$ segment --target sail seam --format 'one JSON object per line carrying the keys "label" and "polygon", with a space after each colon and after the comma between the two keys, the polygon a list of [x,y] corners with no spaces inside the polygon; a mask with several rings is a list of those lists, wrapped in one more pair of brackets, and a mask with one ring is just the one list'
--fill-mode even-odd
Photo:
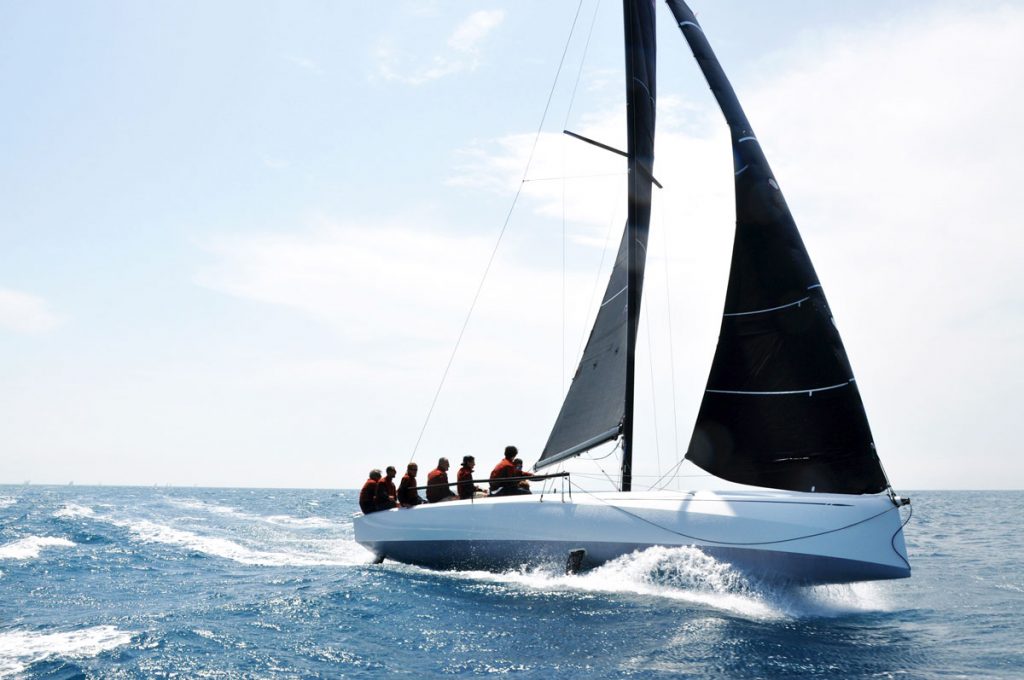
{"label": "sail seam", "polygon": [[798,306],[804,302],[808,301],[811,297],[807,296],[797,301],[776,307],[745,312],[731,313],[726,313],[722,315],[725,317],[729,317],[744,316],[765,313],[779,310],[794,306]]}
{"label": "sail seam", "polygon": [[856,380],[852,378],[846,382],[824,387],[795,390],[779,391],[748,391],[726,390],[707,389],[706,393],[744,395],[761,396],[777,396],[782,395],[805,394],[812,397],[813,393],[833,390],[848,386]]}
{"label": "sail seam", "polygon": [[601,307],[605,306],[615,299],[617,297],[627,290],[627,286],[626,285],[609,298],[603,302],[602,301]]}

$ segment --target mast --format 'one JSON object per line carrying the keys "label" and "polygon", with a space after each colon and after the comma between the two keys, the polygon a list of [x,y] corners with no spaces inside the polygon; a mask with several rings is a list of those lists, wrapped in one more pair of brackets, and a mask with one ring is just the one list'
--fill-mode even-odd
{"label": "mast", "polygon": [[626,233],[628,270],[626,312],[627,316],[625,402],[621,429],[622,445],[621,480],[620,491],[631,491],[635,379],[635,353],[639,323],[646,241],[650,218],[653,153],[654,87],[655,17],[651,0],[623,0],[626,89],[627,99],[628,209]]}

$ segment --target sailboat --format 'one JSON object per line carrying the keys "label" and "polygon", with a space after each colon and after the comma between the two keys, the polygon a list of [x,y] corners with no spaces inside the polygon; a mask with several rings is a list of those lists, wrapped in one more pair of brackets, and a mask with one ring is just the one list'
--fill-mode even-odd
{"label": "sailboat", "polygon": [[373,513],[355,519],[355,539],[378,557],[435,568],[503,569],[544,562],[564,563],[571,555],[576,567],[592,567],[627,554],[657,546],[689,546],[762,577],[806,584],[820,584],[903,578],[910,574],[900,509],[910,501],[894,493],[877,455],[859,391],[823,290],[780,189],[753,130],[695,15],[683,0],[666,1],[729,125],[734,155],[736,230],[719,341],[685,458],[738,491],[632,491],[634,364],[652,198],[656,96],[655,0],[623,0],[627,99],[628,216],[613,270],[580,363],[535,470],[542,470],[616,439],[623,450],[619,491],[586,493],[571,483],[549,493],[448,502]]}

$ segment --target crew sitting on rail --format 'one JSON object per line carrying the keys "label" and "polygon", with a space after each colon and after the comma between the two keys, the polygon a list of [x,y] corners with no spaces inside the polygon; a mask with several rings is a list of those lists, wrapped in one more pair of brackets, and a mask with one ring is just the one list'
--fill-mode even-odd
{"label": "crew sitting on rail", "polygon": [[511,477],[521,476],[516,472],[514,461],[518,453],[517,447],[509,445],[505,448],[504,457],[492,471],[490,478],[491,496],[526,494],[530,493],[529,489],[522,489],[518,487],[518,480],[506,481]]}
{"label": "crew sitting on rail", "polygon": [[380,479],[377,486],[376,499],[376,508],[378,511],[391,509],[397,507],[397,491],[393,480],[396,474],[396,469],[392,466],[387,466],[386,471],[387,475]]}
{"label": "crew sitting on rail", "polygon": [[[533,473],[523,470],[523,462],[520,458],[516,458],[513,460],[514,472],[513,476],[518,477],[532,477]],[[531,494],[529,481],[523,479],[515,483],[517,488],[525,490]]]}
{"label": "crew sitting on rail", "polygon": [[487,495],[482,488],[472,485],[473,472],[475,465],[475,457],[468,455],[463,458],[462,465],[459,470],[457,476],[457,490],[459,499],[470,499],[477,495]]}
{"label": "crew sitting on rail", "polygon": [[392,504],[388,507],[395,508],[398,504],[398,491],[394,484],[394,478],[397,473],[393,465],[388,465],[384,475],[380,481],[380,486],[383,490],[384,496],[390,500]]}
{"label": "crew sitting on rail", "polygon": [[428,503],[435,503],[459,499],[451,490],[447,474],[450,465],[447,458],[441,457],[438,462],[438,466],[428,474],[426,494]]}
{"label": "crew sitting on rail", "polygon": [[379,481],[381,478],[381,472],[378,468],[370,471],[368,480],[364,484],[360,492],[359,501],[360,508],[364,515],[377,511],[377,498]]}
{"label": "crew sitting on rail", "polygon": [[418,471],[418,466],[415,462],[410,462],[407,467],[407,472],[401,480],[397,492],[397,499],[401,508],[408,508],[416,506],[425,502],[416,490],[417,484],[416,476]]}

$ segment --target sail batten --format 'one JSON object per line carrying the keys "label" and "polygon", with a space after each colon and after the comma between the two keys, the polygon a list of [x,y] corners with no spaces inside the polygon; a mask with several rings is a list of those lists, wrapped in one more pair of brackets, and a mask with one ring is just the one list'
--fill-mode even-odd
{"label": "sail batten", "polygon": [[822,288],[781,191],[741,105],[693,13],[682,0],[666,0],[730,128],[734,161],[736,231],[719,341],[686,458],[719,478],[746,484],[790,490],[847,493],[876,493],[887,487],[852,370]]}

